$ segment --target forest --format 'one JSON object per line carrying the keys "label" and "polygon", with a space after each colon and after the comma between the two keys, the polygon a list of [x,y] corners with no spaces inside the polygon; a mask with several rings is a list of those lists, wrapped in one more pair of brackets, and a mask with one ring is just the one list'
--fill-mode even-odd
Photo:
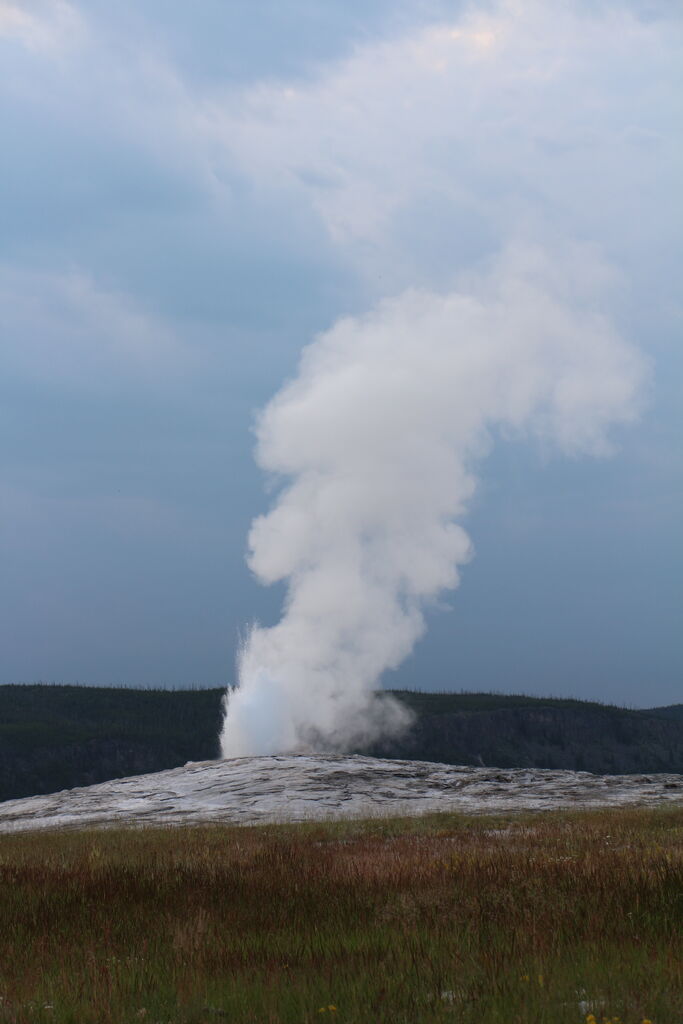
{"label": "forest", "polygon": [[[169,690],[34,684],[0,686],[0,801],[177,767],[188,762],[218,758],[224,691],[220,689]],[[500,767],[564,768],[602,773],[683,772],[683,706],[637,710],[576,700],[490,693],[397,691],[392,694],[414,711],[414,723],[401,738],[354,751],[384,757]]]}

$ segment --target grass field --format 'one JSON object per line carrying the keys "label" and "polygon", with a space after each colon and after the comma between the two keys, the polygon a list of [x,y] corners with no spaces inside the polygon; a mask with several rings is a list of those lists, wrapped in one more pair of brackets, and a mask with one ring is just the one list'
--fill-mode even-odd
{"label": "grass field", "polygon": [[47,833],[0,837],[0,1023],[11,1022],[186,1022],[452,1022],[456,1024],[573,1024],[620,1020],[621,1024],[683,1024],[683,810],[619,811],[476,819],[453,815],[298,826],[218,827]]}

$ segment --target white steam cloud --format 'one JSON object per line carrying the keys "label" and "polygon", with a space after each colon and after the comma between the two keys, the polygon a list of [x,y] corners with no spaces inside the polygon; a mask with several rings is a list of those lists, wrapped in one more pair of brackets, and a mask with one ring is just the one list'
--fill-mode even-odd
{"label": "white steam cloud", "polygon": [[238,687],[229,694],[222,738],[223,757],[291,751],[306,746],[335,750],[401,727],[406,721],[395,702],[375,699],[374,690],[383,671],[400,665],[424,630],[424,606],[459,584],[459,567],[471,558],[471,542],[461,523],[477,483],[472,470],[497,436],[533,436],[570,454],[608,454],[607,428],[634,419],[644,367],[640,355],[622,339],[600,309],[599,295],[608,275],[589,250],[577,250],[557,261],[538,249],[509,249],[486,274],[464,280],[448,295],[412,289],[384,302],[364,317],[342,319],[305,349],[297,377],[277,394],[259,418],[257,458],[261,467],[287,481],[271,511],[253,521],[248,564],[263,584],[287,581],[287,598],[281,621],[272,628],[254,627],[241,652]]}

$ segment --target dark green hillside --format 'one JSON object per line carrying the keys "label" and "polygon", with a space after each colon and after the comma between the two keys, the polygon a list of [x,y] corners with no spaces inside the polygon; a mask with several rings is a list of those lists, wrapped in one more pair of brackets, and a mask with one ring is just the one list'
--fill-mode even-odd
{"label": "dark green hillside", "polygon": [[220,729],[222,690],[171,691],[48,685],[0,686],[0,800],[54,791],[130,775],[157,771],[178,766],[189,760],[211,759],[218,755],[218,734]]}
{"label": "dark green hillside", "polygon": [[583,770],[599,773],[683,772],[683,718],[572,699],[538,698],[521,695],[475,694],[430,694],[397,692],[393,695],[405,702],[416,714],[416,721],[409,734],[394,742],[378,744],[372,751],[380,756],[479,764],[494,767],[526,767]]}
{"label": "dark green hillside", "polygon": [[[217,756],[223,693],[222,689],[174,691],[46,685],[0,686],[0,800],[54,791],[125,776],[153,772]],[[652,772],[683,772],[683,705],[642,712],[578,700],[495,694],[398,691],[392,694],[415,711],[415,721],[410,731],[399,740],[359,752],[383,756],[502,767],[565,768],[609,773]]]}
{"label": "dark green hillside", "polygon": [[673,719],[683,720],[683,704],[676,704],[667,706],[654,708],[650,710],[650,713],[659,717]]}
{"label": "dark green hillside", "polygon": [[[535,708],[546,705],[559,709],[590,709],[608,714],[625,712],[625,709],[612,705],[569,698],[538,697],[520,694],[510,694],[467,692],[431,692],[398,690],[389,692],[419,714],[477,713],[512,708]],[[658,709],[665,712],[670,709]]]}

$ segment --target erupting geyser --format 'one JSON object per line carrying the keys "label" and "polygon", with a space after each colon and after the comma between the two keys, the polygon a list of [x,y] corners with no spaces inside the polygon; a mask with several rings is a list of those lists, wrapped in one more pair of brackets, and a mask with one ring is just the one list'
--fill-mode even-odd
{"label": "erupting geyser", "polygon": [[540,250],[519,247],[508,249],[485,275],[470,276],[447,295],[414,289],[387,300],[363,317],[342,319],[304,350],[297,378],[280,391],[262,413],[258,425],[258,464],[287,482],[270,512],[253,521],[248,564],[262,583],[287,582],[287,596],[282,620],[272,628],[253,627],[240,654],[238,687],[229,693],[221,742],[224,757],[293,751],[302,746],[341,751],[353,742],[402,729],[406,713],[394,702],[373,696],[380,674],[404,660],[424,629],[423,607],[442,592],[458,586],[459,567],[471,557],[471,543],[460,523],[477,483],[471,467],[487,452],[496,435],[537,437],[568,453],[608,454],[607,428],[634,419],[643,366],[639,353],[621,338],[600,309],[596,292],[606,275],[590,250],[575,249],[558,264]]}

